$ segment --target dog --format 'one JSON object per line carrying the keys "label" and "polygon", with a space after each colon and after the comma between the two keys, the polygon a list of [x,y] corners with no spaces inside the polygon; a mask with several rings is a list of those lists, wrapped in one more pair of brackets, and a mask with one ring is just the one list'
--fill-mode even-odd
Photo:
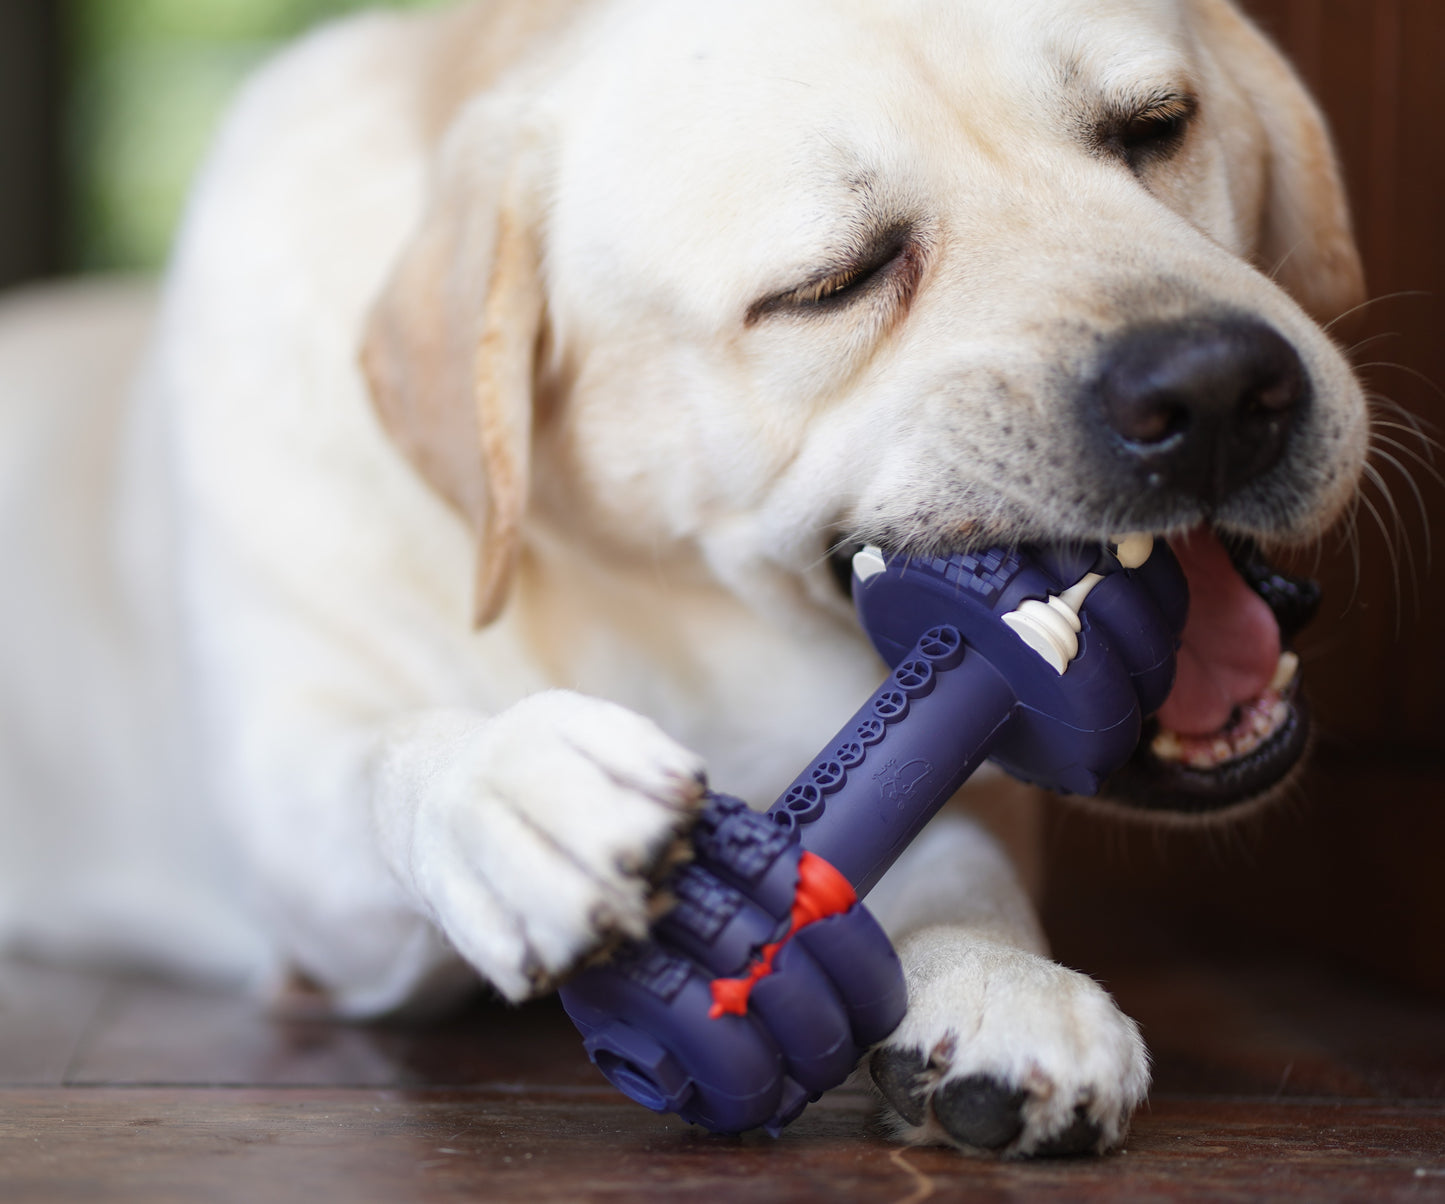
{"label": "dog", "polygon": [[[10,948],[180,968],[265,992],[304,980],[341,1016],[364,1017],[453,998],[483,980],[511,1001],[537,995],[654,920],[708,783],[765,806],[881,678],[829,562],[861,541],[907,552],[1154,533],[1177,549],[1194,597],[1176,688],[1140,761],[1138,803],[1212,813],[1266,795],[1298,760],[1302,722],[1281,627],[1238,569],[1240,540],[1266,548],[1314,540],[1350,503],[1366,450],[1366,403],[1349,366],[1322,325],[1355,305],[1364,288],[1336,163],[1320,115],[1280,56],[1227,0],[483,0],[419,14],[366,14],[313,34],[261,72],[236,104],[194,193],[133,385],[126,383],[148,301],[111,295],[12,302],[0,328],[5,548],[0,936]],[[899,1137],[1018,1157],[1116,1148],[1149,1082],[1139,1031],[1095,982],[1051,961],[1019,867],[979,819],[948,808],[869,897],[904,961],[910,1011],[870,1064]]]}

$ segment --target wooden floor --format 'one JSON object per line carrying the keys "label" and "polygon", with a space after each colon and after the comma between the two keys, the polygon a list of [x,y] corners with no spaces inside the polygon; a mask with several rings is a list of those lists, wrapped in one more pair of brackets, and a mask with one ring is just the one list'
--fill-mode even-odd
{"label": "wooden floor", "polygon": [[946,1150],[896,1149],[871,1132],[871,1099],[863,1092],[835,1092],[781,1137],[716,1138],[617,1097],[591,1070],[567,1021],[554,1004],[512,1010],[486,1005],[441,1026],[369,1028],[268,1020],[242,1001],[149,982],[87,975],[25,964],[0,962],[0,1201],[37,1201],[471,1201],[680,1199],[817,1200],[1445,1200],[1445,1011],[1433,1004],[1311,965],[1222,964],[1196,956],[1160,955],[1101,975],[1143,1027],[1156,1059],[1156,1088],[1122,1154],[1019,1165],[963,1159]]}

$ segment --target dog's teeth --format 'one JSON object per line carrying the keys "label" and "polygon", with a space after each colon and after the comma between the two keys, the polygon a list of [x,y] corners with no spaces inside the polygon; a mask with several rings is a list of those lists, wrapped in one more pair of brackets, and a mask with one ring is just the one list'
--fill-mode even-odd
{"label": "dog's teeth", "polygon": [[860,581],[864,581],[886,570],[886,561],[880,549],[874,545],[867,545],[853,556],[852,567],[854,573]]}
{"label": "dog's teeth", "polygon": [[1136,532],[1112,537],[1110,542],[1115,545],[1115,557],[1123,568],[1130,569],[1141,567],[1150,557],[1154,544],[1154,537],[1146,533]]}
{"label": "dog's teeth", "polygon": [[1158,733],[1151,743],[1151,751],[1158,759],[1166,761],[1178,761],[1182,759],[1184,750],[1180,739],[1173,731],[1163,730]]}
{"label": "dog's teeth", "polygon": [[1212,770],[1251,754],[1285,725],[1290,717],[1290,705],[1273,689],[1268,689],[1257,699],[1241,708],[1241,715],[1232,726],[1212,736],[1182,736],[1166,729],[1158,732],[1150,744],[1151,752],[1158,760],[1201,770]]}
{"label": "dog's teeth", "polygon": [[1294,652],[1286,651],[1281,653],[1275,673],[1268,688],[1276,693],[1282,693],[1294,680],[1298,673],[1299,667],[1299,658]]}

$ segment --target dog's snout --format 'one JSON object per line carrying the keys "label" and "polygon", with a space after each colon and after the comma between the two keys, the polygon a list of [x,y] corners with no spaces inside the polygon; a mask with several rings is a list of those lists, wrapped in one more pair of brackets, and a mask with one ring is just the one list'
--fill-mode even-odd
{"label": "dog's snout", "polygon": [[1183,321],[1131,330],[1107,351],[1097,385],[1098,399],[1118,452],[1150,489],[1167,489],[1211,503],[1220,501],[1271,469],[1283,455],[1291,428],[1308,402],[1308,377],[1296,349],[1272,327],[1252,318]]}

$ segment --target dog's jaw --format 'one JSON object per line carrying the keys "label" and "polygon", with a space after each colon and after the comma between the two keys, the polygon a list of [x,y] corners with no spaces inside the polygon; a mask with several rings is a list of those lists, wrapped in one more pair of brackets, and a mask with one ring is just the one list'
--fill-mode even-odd
{"label": "dog's jaw", "polygon": [[[1234,541],[1228,549],[1214,532],[1202,528],[1169,540],[1192,586],[1191,617],[1180,646],[1179,668],[1171,694],[1157,716],[1147,717],[1134,756],[1107,781],[1098,802],[1172,818],[1207,817],[1253,805],[1271,794],[1294,773],[1310,742],[1310,718],[1300,681],[1299,658],[1287,645],[1312,616],[1318,601],[1318,589],[1311,582],[1291,578],[1269,567],[1255,546]],[[829,568],[842,595],[850,587],[853,544],[840,540],[829,557]]]}

